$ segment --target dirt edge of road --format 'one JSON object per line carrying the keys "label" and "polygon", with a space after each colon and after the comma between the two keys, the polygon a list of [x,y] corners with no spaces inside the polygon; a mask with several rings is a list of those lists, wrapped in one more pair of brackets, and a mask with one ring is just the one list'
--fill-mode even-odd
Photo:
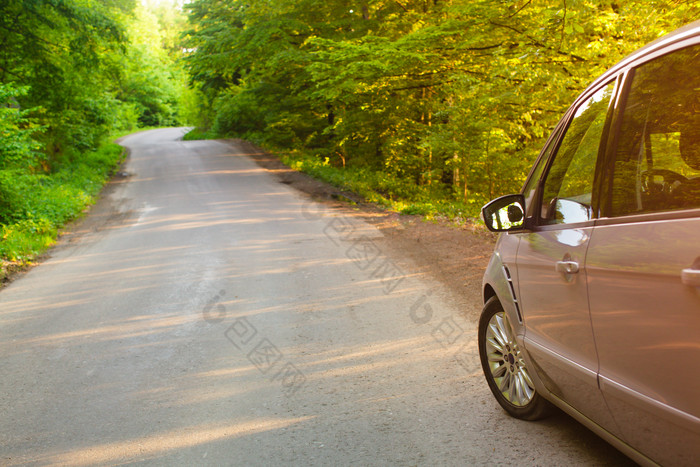
{"label": "dirt edge of road", "polygon": [[463,308],[466,317],[475,322],[482,306],[481,289],[482,276],[494,248],[496,237],[479,224],[457,224],[446,219],[424,220],[421,216],[405,215],[387,211],[376,205],[366,202],[357,194],[339,189],[331,185],[289,168],[275,156],[246,141],[240,140],[227,140],[231,144],[242,149],[245,154],[277,178],[280,182],[306,194],[316,201],[344,211],[344,215],[355,216],[373,225],[382,232],[386,240],[383,246],[398,254],[409,257],[421,273],[428,275],[446,286]]}

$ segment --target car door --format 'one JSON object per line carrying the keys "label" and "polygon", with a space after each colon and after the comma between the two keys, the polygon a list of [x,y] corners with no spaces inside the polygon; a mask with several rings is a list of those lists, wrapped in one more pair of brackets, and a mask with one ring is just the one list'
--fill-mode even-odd
{"label": "car door", "polygon": [[629,72],[619,119],[615,126],[618,141],[610,157],[606,206],[589,243],[586,266],[592,323],[600,364],[600,386],[625,440],[663,465],[695,465],[700,457],[700,77],[700,46],[692,46],[660,57],[634,68]]}
{"label": "car door", "polygon": [[570,120],[554,154],[550,161],[535,198],[535,225],[530,230],[520,235],[520,243],[517,254],[517,274],[525,327],[525,346],[548,390],[607,429],[614,429],[614,424],[599,389],[597,380],[598,362],[589,311],[585,265],[586,255],[594,225],[595,179],[596,166],[609,122],[610,108],[616,87],[613,81],[591,91],[569,115]]}

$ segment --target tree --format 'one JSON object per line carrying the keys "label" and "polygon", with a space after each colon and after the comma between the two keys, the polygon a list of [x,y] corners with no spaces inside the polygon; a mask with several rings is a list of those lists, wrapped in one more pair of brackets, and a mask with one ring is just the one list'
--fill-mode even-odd
{"label": "tree", "polygon": [[407,2],[385,1],[348,3],[337,0],[282,0],[274,3],[262,0],[197,0],[189,4],[190,19],[188,68],[192,82],[201,87],[207,108],[213,115],[208,123],[221,134],[241,136],[281,148],[309,151],[337,166],[372,168],[439,195],[477,205],[496,195],[518,190],[539,147],[566,107],[594,76],[643,44],[695,18],[700,8],[693,2],[631,0],[622,4],[612,1],[590,2],[583,0],[493,2],[465,0]]}
{"label": "tree", "polygon": [[125,12],[113,4],[73,0],[9,0],[0,4],[0,83],[13,83],[27,89],[26,93],[16,99],[22,108],[40,107],[44,110],[40,116],[47,129],[40,137],[47,153],[49,166],[71,151],[93,147],[106,132],[112,122],[113,96],[107,91],[111,76],[117,73],[110,57],[119,53],[125,38],[123,29],[118,19]]}

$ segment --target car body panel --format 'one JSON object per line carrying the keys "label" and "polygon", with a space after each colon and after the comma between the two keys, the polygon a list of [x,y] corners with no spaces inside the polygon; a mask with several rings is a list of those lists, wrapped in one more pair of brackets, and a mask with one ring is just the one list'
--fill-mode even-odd
{"label": "car body panel", "polygon": [[[586,254],[593,227],[577,228],[561,227],[561,228],[518,234],[521,238],[517,256],[518,288],[525,327],[525,348],[540,369],[547,377],[544,382],[550,392],[565,400],[577,410],[587,413],[593,421],[607,429],[615,429],[614,423],[598,386],[598,361],[588,305],[586,273],[584,267]],[[580,265],[577,273],[558,272],[555,265],[564,261]]]}
{"label": "car body panel", "polygon": [[[597,227],[590,244],[587,260],[588,284],[592,320],[599,358],[602,388],[611,410],[626,439],[636,445],[645,445],[661,463],[678,464],[678,452],[700,458],[700,400],[698,394],[700,384],[700,289],[682,283],[681,271],[690,268],[700,255],[700,244],[697,240],[700,229],[700,218],[692,218],[629,223]],[[658,442],[659,429],[666,434],[662,443]],[[672,458],[665,457],[673,452]]]}
{"label": "car body panel", "polygon": [[[514,297],[514,290],[510,285],[508,279],[508,273],[513,282],[517,284],[517,277],[513,275],[516,273],[514,266],[520,239],[517,235],[504,234],[500,236],[496,245],[496,252],[492,255],[483,280],[484,303],[495,294],[499,299],[503,307],[504,311],[508,313],[511,319],[511,323],[519,327],[521,322],[520,313],[517,307],[517,297]],[[516,335],[518,334],[518,329],[515,329]]]}

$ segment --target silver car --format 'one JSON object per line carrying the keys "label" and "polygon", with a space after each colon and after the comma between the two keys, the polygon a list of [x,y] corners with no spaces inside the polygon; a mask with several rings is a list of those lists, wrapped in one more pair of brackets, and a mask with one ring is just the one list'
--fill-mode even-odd
{"label": "silver car", "polygon": [[545,416],[553,405],[566,411],[640,464],[697,465],[700,461],[700,22],[695,22],[644,47],[609,70],[582,93],[559,122],[540,154],[521,192],[496,199],[483,208],[482,215],[488,228],[501,233],[483,281],[484,306],[479,325],[479,349],[485,378],[499,404],[514,417],[531,420]]}

